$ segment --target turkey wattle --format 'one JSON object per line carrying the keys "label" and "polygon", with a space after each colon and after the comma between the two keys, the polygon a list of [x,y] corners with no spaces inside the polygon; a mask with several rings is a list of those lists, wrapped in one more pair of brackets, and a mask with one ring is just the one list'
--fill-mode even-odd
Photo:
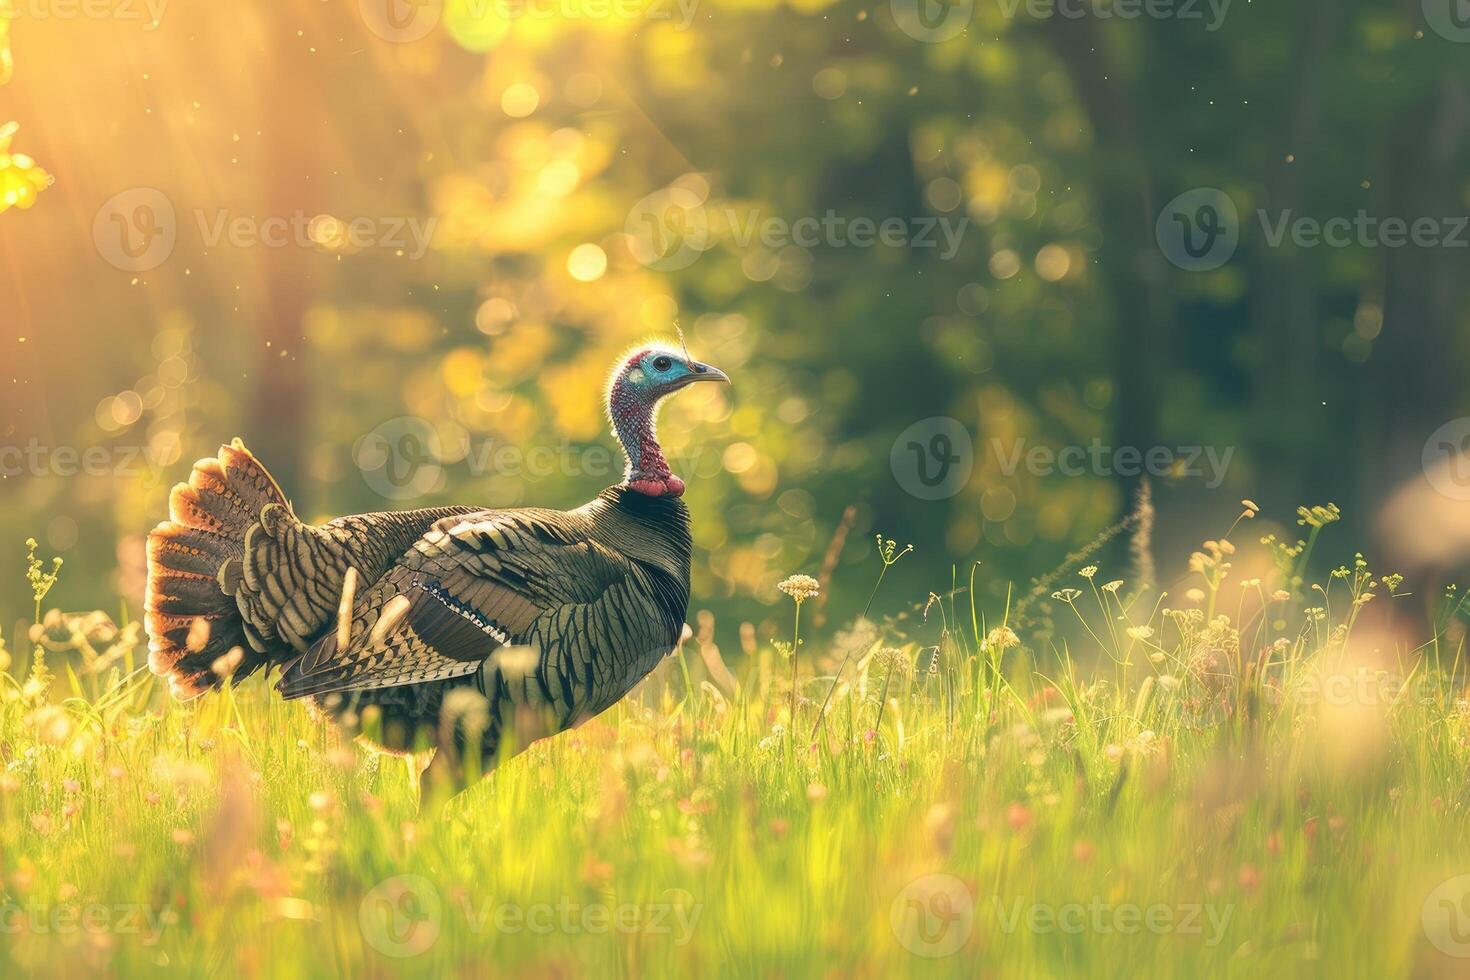
{"label": "turkey wattle", "polygon": [[[655,416],[661,399],[696,381],[729,381],[722,372],[673,347],[647,346],[618,359],[607,387],[608,416],[629,460],[624,480],[573,511],[452,507],[348,516],[317,527],[301,522],[266,469],[237,441],[195,465],[189,482],[173,488],[169,519],[149,534],[146,620],[150,637],[150,666],[183,699],[273,665],[284,669],[277,689],[287,699],[306,698],[354,731],[369,720],[372,740],[393,751],[438,745],[440,760],[457,756],[474,737],[484,761],[592,717],[618,701],[674,648],[684,625],[690,589],[691,537],[682,481],[672,474],[655,436]],[[460,689],[478,707],[474,726],[444,721]],[[501,746],[510,725],[516,727],[517,745]]]}

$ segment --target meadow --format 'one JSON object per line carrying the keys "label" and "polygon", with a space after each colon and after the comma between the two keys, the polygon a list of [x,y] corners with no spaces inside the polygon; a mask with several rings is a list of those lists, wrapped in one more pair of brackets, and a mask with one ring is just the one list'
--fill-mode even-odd
{"label": "meadow", "polygon": [[[169,701],[144,668],[146,640],[131,615],[49,611],[44,600],[60,568],[37,556],[6,587],[32,589],[38,621],[26,635],[6,637],[0,789],[0,971],[6,975],[461,976],[994,976],[999,977],[1462,976],[1470,951],[1470,865],[1466,813],[1470,707],[1461,690],[1457,591],[1426,602],[1360,559],[1312,580],[1311,554],[1339,516],[1332,506],[1301,509],[1299,542],[1254,532],[1255,505],[1244,502],[1240,521],[1190,557],[1188,577],[1164,587],[1112,575],[1086,554],[995,608],[971,599],[985,566],[936,570],[936,593],[913,598],[884,592],[883,572],[924,556],[882,539],[868,581],[786,581],[793,641],[760,644],[752,631],[699,613],[685,642],[626,702],[571,733],[534,745],[437,813],[420,809],[410,761],[368,751],[275,696],[259,677],[187,705]],[[869,617],[819,630],[796,617],[816,589],[872,590]],[[1247,579],[1231,568],[1246,550],[1270,564],[1267,574]],[[1407,621],[1428,637],[1411,645],[1394,624]]]}

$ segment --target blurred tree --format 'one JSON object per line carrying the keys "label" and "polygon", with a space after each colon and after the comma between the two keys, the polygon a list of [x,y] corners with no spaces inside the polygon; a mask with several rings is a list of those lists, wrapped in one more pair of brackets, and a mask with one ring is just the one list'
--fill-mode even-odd
{"label": "blurred tree", "polygon": [[13,57],[9,36],[11,16],[11,9],[10,0],[5,0],[0,6],[0,85],[8,83],[13,73]]}
{"label": "blurred tree", "polygon": [[[706,0],[677,13],[668,6],[538,16],[465,0],[414,6],[387,27],[356,0],[284,8],[247,3],[225,22],[205,8],[171,7],[156,31],[57,21],[28,22],[20,95],[37,154],[66,178],[41,207],[0,219],[0,280],[29,345],[8,396],[50,442],[147,446],[163,469],[157,480],[26,480],[0,531],[15,538],[57,518],[70,569],[110,567],[162,509],[169,479],[221,437],[245,434],[311,516],[451,499],[497,504],[571,504],[617,476],[598,407],[604,370],[624,344],[683,326],[696,352],[736,374],[735,389],[672,404],[662,431],[689,469],[700,559],[695,588],[719,613],[759,619],[781,576],[819,569],[845,508],[856,511],[835,575],[871,554],[873,528],[914,543],[923,559],[894,569],[893,588],[921,596],[944,565],[983,555],[991,594],[1046,570],[1119,516],[1129,483],[1105,463],[1076,476],[1026,466],[1028,448],[1203,445],[1236,451],[1221,487],[1185,473],[1158,481],[1164,556],[1175,513],[1185,536],[1250,495],[1275,513],[1330,497],[1363,522],[1391,483],[1414,470],[1426,436],[1457,407],[1467,325],[1460,253],[1448,248],[1306,247],[1268,242],[1257,215],[1449,217],[1467,211],[1466,69],[1462,48],[1424,26],[1418,7],[1322,0],[1222,8],[1222,21],[1044,15],[1034,4],[973,4],[964,30],[935,44],[916,39],[895,4]],[[163,192],[178,214],[178,244],[160,266],[134,273],[83,247],[106,201],[137,187]],[[1164,203],[1205,186],[1224,190],[1240,212],[1240,248],[1221,268],[1196,273],[1172,266],[1154,239]],[[919,500],[896,479],[889,453],[905,428],[936,416],[953,418],[973,436],[974,474],[952,498]],[[404,419],[429,428],[438,454],[420,492],[398,499],[365,477],[363,448]],[[767,222],[831,217],[955,229],[953,247],[762,239]],[[281,248],[202,242],[199,216],[252,219],[323,213],[307,239]],[[352,242],[341,231],[351,220],[427,222],[423,248]],[[839,621],[865,590],[835,588],[832,615]],[[526,466],[529,449],[550,451],[550,467]],[[80,50],[90,71],[68,72]]]}

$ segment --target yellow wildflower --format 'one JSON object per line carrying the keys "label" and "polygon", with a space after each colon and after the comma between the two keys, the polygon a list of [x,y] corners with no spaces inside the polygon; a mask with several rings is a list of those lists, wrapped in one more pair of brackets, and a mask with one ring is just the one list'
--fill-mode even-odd
{"label": "yellow wildflower", "polygon": [[[0,214],[12,207],[27,209],[33,205],[38,194],[53,182],[51,175],[37,165],[28,155],[10,152],[10,141],[19,128],[17,123],[12,122],[0,125]],[[4,74],[5,66],[3,43],[0,43],[0,77]],[[0,16],[0,26],[6,22]]]}

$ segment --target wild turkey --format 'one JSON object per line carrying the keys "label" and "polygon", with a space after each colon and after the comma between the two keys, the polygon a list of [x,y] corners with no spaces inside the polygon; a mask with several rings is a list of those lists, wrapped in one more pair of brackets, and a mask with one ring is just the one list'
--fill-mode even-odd
{"label": "wild turkey", "polygon": [[[641,346],[615,362],[606,393],[610,423],[629,460],[624,480],[573,511],[452,507],[348,516],[317,527],[299,521],[276,482],[239,440],[195,464],[190,480],[171,492],[170,517],[149,535],[146,610],[152,672],[167,679],[176,697],[189,698],[263,668],[283,668],[277,688],[286,699],[307,698],[354,733],[366,733],[385,749],[405,751],[437,744],[435,775],[450,775],[465,749],[476,746],[488,767],[497,756],[598,714],[619,700],[673,649],[683,629],[690,589],[691,538],[682,480],[672,474],[655,435],[655,418],[660,400],[696,381],[729,381],[724,373],[671,346]],[[475,725],[444,718],[466,702],[477,706]],[[517,744],[502,738],[514,724]]]}

